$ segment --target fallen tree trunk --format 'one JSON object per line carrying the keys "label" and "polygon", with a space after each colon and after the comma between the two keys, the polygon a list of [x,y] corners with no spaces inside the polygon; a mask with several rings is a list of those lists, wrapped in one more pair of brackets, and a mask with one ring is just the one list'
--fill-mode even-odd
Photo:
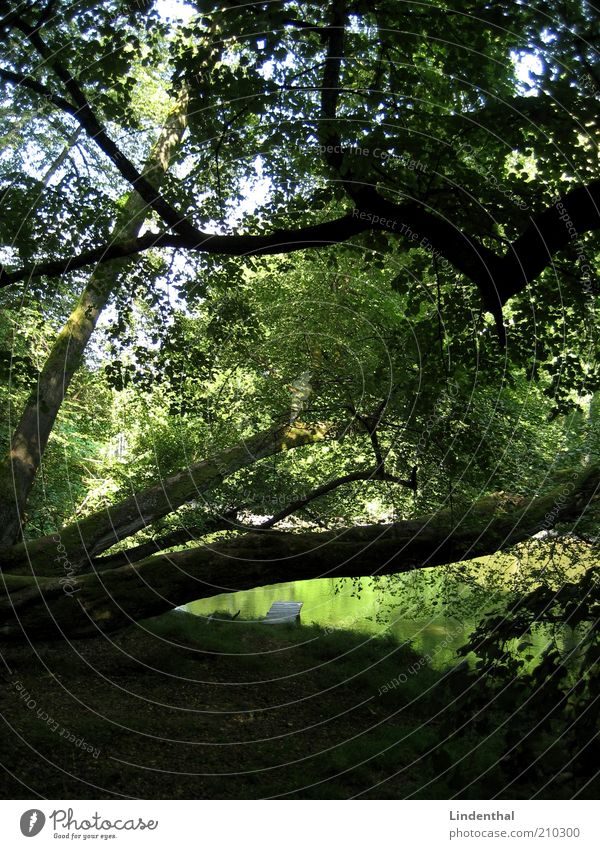
{"label": "fallen tree trunk", "polygon": [[71,572],[78,572],[84,565],[92,565],[93,559],[116,544],[213,489],[227,477],[244,467],[266,457],[291,449],[323,440],[328,432],[328,425],[306,425],[297,422],[277,426],[254,435],[211,457],[189,466],[152,486],[48,536],[14,546],[1,552],[0,557],[3,572],[19,573],[32,571],[38,575],[64,574],[66,562]]}
{"label": "fallen tree trunk", "polygon": [[138,563],[99,573],[47,578],[4,575],[4,594],[0,599],[0,633],[6,638],[42,638],[87,637],[120,629],[144,618],[154,616],[191,600],[282,582],[328,577],[356,577],[391,574],[467,560],[505,550],[543,530],[550,530],[558,521],[575,520],[582,516],[600,488],[600,466],[591,466],[545,496],[535,498],[498,496],[481,499],[456,517],[447,510],[389,525],[358,527],[335,532],[298,534],[264,531],[181,552],[150,557]]}

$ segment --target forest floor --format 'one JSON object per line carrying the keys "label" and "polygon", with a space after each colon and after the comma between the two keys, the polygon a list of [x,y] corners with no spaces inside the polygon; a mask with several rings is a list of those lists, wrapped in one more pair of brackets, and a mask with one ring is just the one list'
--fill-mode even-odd
{"label": "forest floor", "polygon": [[[541,742],[542,759],[523,772],[522,758],[532,755],[513,746],[537,721],[522,708],[513,722],[513,703],[503,712],[490,708],[475,726],[463,702],[465,691],[472,691],[474,678],[463,666],[445,674],[431,670],[425,659],[390,638],[370,638],[360,633],[309,627],[268,626],[236,620],[209,622],[182,612],[173,612],[109,637],[36,646],[4,645],[0,686],[4,727],[0,745],[0,797],[66,799],[109,798],[523,798],[569,798],[584,787],[586,766],[575,761],[565,768],[566,754]],[[597,798],[599,787],[591,782],[579,798]]]}

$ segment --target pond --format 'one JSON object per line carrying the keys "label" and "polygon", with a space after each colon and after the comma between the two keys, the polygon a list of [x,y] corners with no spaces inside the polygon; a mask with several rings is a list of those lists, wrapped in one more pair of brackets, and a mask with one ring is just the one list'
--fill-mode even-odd
{"label": "pond", "polygon": [[[589,555],[576,548],[574,554],[559,553],[544,544],[507,555],[498,555],[471,561],[469,567],[476,580],[469,583],[448,578],[453,573],[453,566],[376,579],[363,578],[359,595],[352,581],[328,578],[279,584],[215,596],[189,603],[183,609],[205,618],[219,611],[233,616],[239,611],[240,619],[261,622],[274,601],[303,601],[301,624],[316,624],[327,630],[342,629],[357,631],[370,635],[392,634],[400,643],[408,643],[436,669],[445,669],[463,659],[455,652],[465,642],[484,614],[492,609],[501,610],[506,606],[505,591],[520,586],[524,575],[546,578],[552,574],[560,582],[581,573],[590,564]],[[527,653],[536,656],[548,645],[549,626],[540,626],[533,634]],[[569,627],[565,625],[560,628],[559,642],[564,651],[572,651],[578,641]],[[468,610],[464,616],[456,612]]]}
{"label": "pond", "polygon": [[377,587],[369,578],[364,581],[359,598],[350,582],[343,582],[336,579],[321,579],[273,585],[199,600],[185,605],[186,611],[205,617],[218,611],[234,615],[240,610],[240,619],[261,621],[274,601],[303,601],[301,624],[316,624],[326,629],[348,629],[371,635],[392,634],[400,643],[410,642],[417,652],[428,657],[435,668],[444,668],[457,662],[456,649],[465,642],[477,620],[460,621],[456,618],[444,615],[443,608],[440,614],[426,618],[411,619],[406,617],[406,604],[400,604],[400,596],[386,591],[385,582],[380,581]]}

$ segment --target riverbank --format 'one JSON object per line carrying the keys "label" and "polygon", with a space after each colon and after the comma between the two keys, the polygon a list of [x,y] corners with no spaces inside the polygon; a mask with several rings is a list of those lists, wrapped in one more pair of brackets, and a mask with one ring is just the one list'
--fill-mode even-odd
{"label": "riverbank", "polygon": [[[187,613],[175,612],[131,628],[111,639],[101,638],[64,645],[5,646],[1,710],[6,724],[0,747],[0,761],[7,771],[0,780],[2,798],[305,798],[531,798],[570,798],[578,789],[577,762],[563,769],[563,754],[540,743],[548,752],[534,768],[512,783],[510,749],[537,719],[518,709],[518,726],[509,719],[518,705],[489,706],[485,724],[464,713],[464,693],[472,691],[478,680],[463,667],[446,674],[431,669],[428,657],[418,655],[391,638],[371,638],[355,632],[309,627],[268,626],[234,620],[208,622]],[[599,789],[590,784],[581,797],[593,798]]]}

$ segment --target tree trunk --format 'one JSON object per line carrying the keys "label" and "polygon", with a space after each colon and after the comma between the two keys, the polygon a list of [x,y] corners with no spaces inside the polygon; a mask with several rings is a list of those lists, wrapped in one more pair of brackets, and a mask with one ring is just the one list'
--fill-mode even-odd
{"label": "tree trunk", "polygon": [[[91,276],[75,308],[57,337],[24,409],[11,441],[10,451],[0,467],[0,546],[12,545],[19,537],[22,515],[62,402],[98,320],[109,299],[114,292],[120,275],[127,266],[127,260],[116,260],[109,265],[99,265]],[[181,141],[187,122],[188,93],[184,88],[147,160],[144,171],[145,176],[158,188]],[[129,196],[114,226],[110,241],[134,239],[138,236],[147,215],[147,205],[134,190]]]}
{"label": "tree trunk", "polygon": [[304,445],[318,442],[326,437],[327,425],[306,426],[297,422],[292,425],[281,425],[248,438],[212,457],[191,465],[154,485],[71,525],[52,535],[17,545],[2,552],[2,572],[34,571],[37,575],[64,574],[64,564],[68,561],[69,571],[80,571],[84,568],[93,566],[92,559],[118,542],[145,528],[189,502],[199,498],[219,485],[224,479],[240,469],[266,457]]}
{"label": "tree trunk", "polygon": [[560,521],[578,519],[596,496],[600,483],[600,466],[593,466],[576,475],[546,496],[536,498],[518,497],[489,497],[477,502],[453,519],[449,510],[387,526],[377,525],[325,533],[295,534],[263,531],[176,553],[153,556],[136,564],[97,573],[46,578],[5,575],[5,595],[0,598],[0,633],[6,638],[43,638],[86,637],[117,630],[191,600],[283,582],[320,578],[386,575],[466,560],[505,550]]}

